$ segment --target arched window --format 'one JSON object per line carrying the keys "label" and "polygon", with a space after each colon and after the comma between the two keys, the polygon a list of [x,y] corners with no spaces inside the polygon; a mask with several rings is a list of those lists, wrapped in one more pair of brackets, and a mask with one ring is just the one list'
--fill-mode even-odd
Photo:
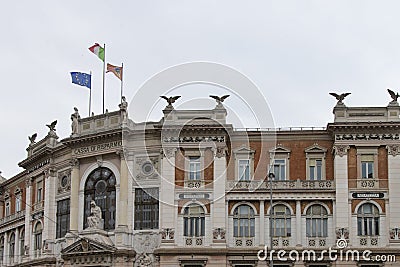
{"label": "arched window", "polygon": [[271,223],[270,228],[272,231],[272,236],[277,237],[290,237],[291,235],[291,214],[289,208],[288,209],[285,205],[279,204],[274,206],[273,206],[272,210]]}
{"label": "arched window", "polygon": [[85,197],[84,216],[84,228],[88,227],[87,221],[87,217],[90,216],[90,203],[93,199],[100,208],[101,208],[102,212],[102,218],[104,221],[104,230],[110,230],[115,229],[116,207],[116,191],[115,187],[116,183],[116,178],[112,171],[107,168],[101,167],[91,172],[86,181],[84,193]]}
{"label": "arched window", "polygon": [[358,235],[361,236],[374,236],[379,235],[379,212],[378,208],[374,205],[370,203],[368,203],[361,205],[358,210],[357,219]]}
{"label": "arched window", "polygon": [[184,236],[193,237],[204,236],[205,234],[205,214],[204,210],[201,206],[196,204],[192,204],[185,208],[184,213]]}
{"label": "arched window", "polygon": [[38,222],[35,227],[34,230],[34,250],[41,250],[42,246],[42,224],[39,222]]}
{"label": "arched window", "polygon": [[327,237],[328,233],[328,214],[326,208],[321,205],[317,204],[311,206],[307,209],[306,216],[306,233],[307,237]]}
{"label": "arched window", "polygon": [[254,237],[255,235],[255,214],[253,208],[248,205],[243,204],[243,205],[238,206],[234,211],[234,237]]}
{"label": "arched window", "polygon": [[14,262],[15,248],[15,234],[13,233],[11,233],[9,240],[9,253],[10,263],[13,263]]}
{"label": "arched window", "polygon": [[23,229],[20,234],[20,238],[19,241],[20,243],[19,248],[20,254],[22,257],[25,253],[25,232]]}

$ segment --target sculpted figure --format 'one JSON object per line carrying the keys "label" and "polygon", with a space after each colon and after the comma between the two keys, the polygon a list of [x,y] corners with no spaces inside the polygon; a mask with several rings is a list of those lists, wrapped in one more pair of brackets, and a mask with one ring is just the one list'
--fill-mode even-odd
{"label": "sculpted figure", "polygon": [[72,115],[71,113],[71,118],[72,122],[71,126],[72,130],[72,134],[77,134],[78,132],[78,121],[80,118],[80,116],[77,108],[75,107],[74,106],[74,111],[75,111]]}
{"label": "sculpted figure", "polygon": [[87,221],[90,229],[91,228],[99,228],[99,225],[102,219],[102,214],[101,209],[100,207],[96,205],[95,201],[92,200],[90,205],[91,207],[91,211],[90,215],[87,219]]}

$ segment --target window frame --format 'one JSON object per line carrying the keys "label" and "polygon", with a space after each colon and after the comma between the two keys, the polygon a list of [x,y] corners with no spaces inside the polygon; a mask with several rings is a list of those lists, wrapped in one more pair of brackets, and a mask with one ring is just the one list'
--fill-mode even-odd
{"label": "window frame", "polygon": [[[380,235],[380,221],[381,223],[380,216],[380,212],[378,206],[373,203],[364,203],[358,207],[357,212],[357,235],[361,237],[371,236],[371,237]],[[366,206],[371,206],[371,213],[365,213],[365,207],[368,207]],[[373,212],[376,211],[376,213]]]}
{"label": "window frame", "polygon": [[[272,234],[273,237],[291,237],[292,232],[291,221],[292,214],[290,208],[289,208],[285,205],[281,203],[280,203],[273,205],[271,210],[270,211],[270,235]],[[282,214],[276,214],[276,213],[275,209],[278,207],[284,207],[286,211]],[[277,234],[277,222],[278,220],[283,227],[279,227],[279,232],[283,232]]]}
{"label": "window frame", "polygon": [[[329,220],[328,222],[329,214],[328,209],[324,206],[321,204],[316,203],[309,206],[306,211],[306,237],[311,238],[324,238],[328,237],[329,225]],[[320,208],[320,213],[318,214],[314,214],[313,211],[313,207],[317,207],[318,205]]]}
{"label": "window frame", "polygon": [[[43,229],[42,224],[41,222],[37,222],[35,225],[33,234],[34,236],[34,250],[36,251],[40,251],[42,248],[42,235]],[[38,229],[39,227],[40,225],[40,229]]]}
{"label": "window frame", "polygon": [[[256,228],[255,223],[255,212],[252,206],[249,205],[245,203],[239,205],[234,209],[233,214],[233,237],[240,238],[246,238],[255,237]],[[250,212],[246,213],[239,213],[242,207],[246,207],[246,209]],[[242,223],[244,223],[243,227]]]}
{"label": "window frame", "polygon": [[[61,238],[63,238],[69,230],[70,222],[70,198],[65,198],[67,199],[62,199],[57,201],[56,216],[56,223],[57,221],[56,230],[56,239]],[[63,212],[63,207],[59,207],[64,204],[65,202],[67,207]],[[65,227],[64,228],[62,227],[63,223],[65,223]]]}
{"label": "window frame", "polygon": [[[153,187],[151,188],[135,188],[134,209],[134,230],[144,230],[159,229],[160,218],[159,193],[159,187]],[[144,219],[146,216],[147,220]]]}
{"label": "window frame", "polygon": [[[206,227],[206,220],[205,222],[206,215],[206,211],[204,207],[197,203],[193,203],[185,207],[182,214],[183,218],[183,236],[186,237],[205,237]],[[200,210],[198,211],[200,212],[194,213],[190,212],[196,209]]]}
{"label": "window frame", "polygon": [[[378,179],[378,147],[370,148],[357,147],[357,175],[357,179]],[[372,177],[364,177],[363,173],[364,163],[366,164],[370,164],[370,166],[366,168],[366,170],[372,167]],[[364,165],[367,166],[369,165]]]}
{"label": "window frame", "polygon": [[[254,156],[255,150],[253,150],[243,145],[242,146],[234,150],[233,151],[235,162],[235,180],[238,181],[252,181],[254,178]],[[248,179],[241,179],[240,161],[244,161],[245,160],[249,161],[248,162]]]}

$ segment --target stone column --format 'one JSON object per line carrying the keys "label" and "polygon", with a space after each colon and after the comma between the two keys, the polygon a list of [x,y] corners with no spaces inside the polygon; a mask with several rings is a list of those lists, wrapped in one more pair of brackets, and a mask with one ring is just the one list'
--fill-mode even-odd
{"label": "stone column", "polygon": [[19,245],[20,237],[19,228],[16,228],[15,235],[15,242],[14,259],[14,263],[19,263],[20,253]]}
{"label": "stone column", "polygon": [[300,200],[296,200],[296,240],[297,244],[295,245],[301,245],[303,244],[302,237],[302,232],[301,209],[301,202]]}
{"label": "stone column", "polygon": [[54,222],[56,222],[56,215],[55,204],[56,206],[55,197],[55,186],[57,178],[56,175],[56,171],[52,169],[48,169],[45,174],[44,204],[43,233],[43,241],[54,240],[55,238],[54,234],[56,225]]}
{"label": "stone column", "polygon": [[350,213],[349,204],[349,200],[348,193],[349,195],[348,182],[348,159],[347,152],[350,146],[346,145],[335,145],[334,148],[335,153],[334,164],[334,175],[336,187],[336,210],[334,211],[336,215],[336,227],[349,229],[349,219]]}
{"label": "stone column", "polygon": [[71,161],[71,168],[72,166],[71,175],[71,184],[70,205],[70,232],[77,233],[78,229],[78,222],[79,200],[79,196],[78,198],[80,180],[79,169],[79,160],[75,158],[74,157]]}
{"label": "stone column", "polygon": [[121,226],[122,227],[126,228],[127,226],[127,216],[128,188],[129,190],[128,185],[129,174],[127,162],[126,163],[124,152],[123,150],[119,151],[118,152],[120,158],[120,194],[119,201],[117,204],[117,220],[118,224],[117,227]]}
{"label": "stone column", "polygon": [[5,232],[4,235],[4,242],[3,259],[3,265],[6,266],[9,262],[9,241],[8,243],[9,236],[8,232]]}
{"label": "stone column", "polygon": [[259,230],[260,234],[260,246],[264,246],[265,244],[265,202],[264,200],[260,200],[260,214],[259,212],[260,220],[259,226],[260,232]]}
{"label": "stone column", "polygon": [[24,255],[29,256],[33,248],[31,245],[31,238],[32,234],[31,221],[30,223],[31,217],[31,209],[32,205],[31,200],[32,186],[31,178],[28,178],[25,182],[26,189],[25,210],[25,235],[24,239],[25,245],[25,250]]}
{"label": "stone column", "polygon": [[214,158],[213,189],[212,218],[212,228],[216,229],[220,228],[225,230],[225,243],[221,243],[226,247],[226,234],[228,234],[227,227],[225,208],[226,202],[225,194],[226,174],[226,169],[225,148],[219,147],[214,152],[215,157]]}
{"label": "stone column", "polygon": [[400,144],[387,145],[388,153],[388,177],[389,199],[389,204],[390,214],[386,213],[389,221],[389,225],[391,229],[394,228],[400,228],[400,178],[399,180],[400,174]]}
{"label": "stone column", "polygon": [[160,229],[164,229],[167,228],[175,230],[175,237],[176,235],[176,228],[175,215],[176,211],[174,203],[175,183],[175,156],[177,149],[175,148],[164,148],[162,162],[161,160],[161,165],[160,204]]}

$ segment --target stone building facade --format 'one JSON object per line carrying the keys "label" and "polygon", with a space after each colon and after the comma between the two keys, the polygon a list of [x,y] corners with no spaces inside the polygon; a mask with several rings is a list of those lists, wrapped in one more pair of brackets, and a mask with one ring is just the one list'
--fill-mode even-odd
{"label": "stone building facade", "polygon": [[[293,255],[314,252],[317,258],[294,259],[273,253],[274,266],[362,266],[366,267],[399,266],[394,260],[400,256],[400,106],[395,100],[382,107],[348,107],[340,101],[334,108],[334,121],[323,128],[252,129],[236,129],[226,121],[227,111],[220,102],[212,110],[178,110],[169,105],[163,110],[164,115],[159,122],[137,123],[128,118],[127,103],[122,103],[119,110],[81,119],[76,109],[72,117],[72,135],[60,140],[54,127],[49,127],[48,135],[37,142],[33,137],[27,149],[27,157],[18,164],[25,170],[13,177],[1,180],[0,223],[0,266],[7,266],[270,266],[270,259],[259,252],[267,247],[276,251],[281,249]],[[326,252],[331,248],[343,253],[359,251],[360,258],[348,261],[332,259]],[[368,261],[360,255],[368,249],[372,257],[380,256],[383,261]],[[100,217],[94,212],[96,206],[102,211]]]}

